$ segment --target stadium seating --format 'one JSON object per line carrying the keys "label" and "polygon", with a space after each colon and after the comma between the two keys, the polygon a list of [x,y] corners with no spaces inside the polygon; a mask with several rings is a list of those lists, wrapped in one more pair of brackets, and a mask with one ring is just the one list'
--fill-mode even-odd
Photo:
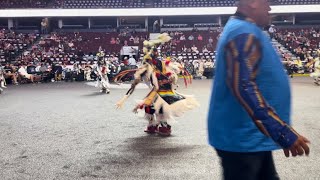
{"label": "stadium seating", "polygon": [[1,30],[0,33],[0,63],[7,61],[11,61],[15,60],[15,58],[25,50],[32,44],[33,44],[39,35],[34,34],[30,33],[31,34],[16,33],[3,30]]}
{"label": "stadium seating", "polygon": [[315,49],[318,48],[320,41],[320,39],[319,34],[320,36],[319,30],[315,30],[308,28],[282,28],[277,30],[277,37],[283,44],[292,48],[293,49],[297,48],[303,44],[308,44],[309,47],[307,48],[311,49]]}
{"label": "stadium seating", "polygon": [[58,5],[56,4],[55,8],[68,8],[77,9],[100,8],[144,8],[145,6],[145,4],[140,0],[65,0],[62,4],[61,1]]}
{"label": "stadium seating", "polygon": [[[157,0],[151,1],[151,5],[146,6],[145,0],[0,0],[0,8],[4,9],[9,8],[55,8],[78,9],[101,8],[143,8],[147,7],[162,8],[168,8],[191,7],[220,7],[235,6],[235,0]],[[319,4],[319,0],[272,0],[271,5],[296,5]]]}
{"label": "stadium seating", "polygon": [[157,8],[163,8],[182,7],[214,7],[229,6],[233,6],[235,5],[235,1],[233,0],[217,0],[213,1],[207,0],[159,0],[154,3],[154,7]]}
{"label": "stadium seating", "polygon": [[49,6],[49,4],[53,2],[53,0],[1,0],[0,3],[0,7],[1,9],[16,8],[45,8]]}

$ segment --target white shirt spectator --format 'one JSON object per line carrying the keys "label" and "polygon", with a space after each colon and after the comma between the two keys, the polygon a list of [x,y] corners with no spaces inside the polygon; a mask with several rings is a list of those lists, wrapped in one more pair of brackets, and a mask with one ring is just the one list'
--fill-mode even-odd
{"label": "white shirt spectator", "polygon": [[28,51],[26,51],[22,54],[25,56],[29,55],[31,53]]}
{"label": "white shirt spectator", "polygon": [[277,31],[271,26],[270,25],[269,32],[270,33],[275,33]]}
{"label": "white shirt spectator", "polygon": [[191,47],[192,52],[199,53],[199,52],[196,46],[192,46],[194,47]]}
{"label": "white shirt spectator", "polygon": [[37,71],[35,72],[40,72],[41,65],[39,65],[41,64],[37,65],[35,70]]}
{"label": "white shirt spectator", "polygon": [[19,74],[26,77],[26,78],[30,79],[33,77],[31,75],[27,73],[26,66],[21,66],[18,71]]}
{"label": "white shirt spectator", "polygon": [[207,48],[205,46],[202,51],[204,53],[208,53],[209,52]]}
{"label": "white shirt spectator", "polygon": [[139,44],[140,41],[138,40],[140,40],[138,36],[137,35],[134,39],[134,44]]}
{"label": "white shirt spectator", "polygon": [[20,74],[24,76],[28,75],[26,68],[23,66],[21,66],[18,71],[19,73]]}
{"label": "white shirt spectator", "polygon": [[137,64],[135,59],[131,56],[130,57],[128,61],[128,64],[134,66],[132,65],[136,65]]}
{"label": "white shirt spectator", "polygon": [[180,38],[180,41],[182,41],[186,40],[184,35],[183,34]]}

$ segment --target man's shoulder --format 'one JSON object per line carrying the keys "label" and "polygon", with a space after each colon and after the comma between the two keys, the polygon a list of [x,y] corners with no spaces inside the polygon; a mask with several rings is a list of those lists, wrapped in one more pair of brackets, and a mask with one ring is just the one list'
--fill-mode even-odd
{"label": "man's shoulder", "polygon": [[261,29],[254,24],[250,22],[242,20],[236,19],[233,19],[229,20],[225,28],[224,29],[224,33],[227,33],[231,35],[236,36],[240,34],[256,34],[261,32]]}
{"label": "man's shoulder", "polygon": [[249,26],[244,23],[241,22],[234,25],[235,26],[230,26],[225,28],[223,33],[221,37],[220,36],[220,40],[222,40],[222,42],[229,42],[236,39],[245,39],[249,36],[253,36],[258,39],[261,37],[261,33],[260,31],[253,28],[247,27]]}

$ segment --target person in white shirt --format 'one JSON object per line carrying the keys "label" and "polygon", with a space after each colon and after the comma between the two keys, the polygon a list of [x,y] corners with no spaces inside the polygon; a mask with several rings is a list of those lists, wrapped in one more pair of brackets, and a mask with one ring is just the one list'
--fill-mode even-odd
{"label": "person in white shirt", "polygon": [[3,91],[2,87],[3,88],[6,88],[5,84],[6,84],[4,75],[5,73],[5,71],[1,64],[0,65],[0,95]]}
{"label": "person in white shirt", "polygon": [[131,66],[136,66],[136,64],[137,64],[135,59],[134,59],[132,55],[129,56],[128,64]]}
{"label": "person in white shirt", "polygon": [[40,72],[41,64],[42,63],[38,63],[35,70],[37,71],[35,72]]}
{"label": "person in white shirt", "polygon": [[276,28],[275,30],[274,25],[271,25],[268,30],[269,33],[271,38],[273,38],[275,33],[276,33]]}
{"label": "person in white shirt", "polygon": [[27,73],[27,66],[26,65],[22,65],[19,69],[18,71],[19,75],[20,75],[30,80],[31,80],[32,84],[34,81],[35,77],[32,75]]}
{"label": "person in white shirt", "polygon": [[194,52],[198,54],[199,52],[196,46],[194,44],[191,48],[192,52]]}

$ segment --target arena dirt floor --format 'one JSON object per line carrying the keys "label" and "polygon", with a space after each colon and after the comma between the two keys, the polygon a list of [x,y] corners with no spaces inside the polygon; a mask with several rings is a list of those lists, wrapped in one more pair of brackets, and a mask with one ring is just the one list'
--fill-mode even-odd
{"label": "arena dirt floor", "polygon": [[[187,89],[181,86],[179,91],[185,94],[195,94],[202,106],[189,112],[172,124],[173,129],[172,136],[165,138],[154,135],[148,135],[143,132],[147,122],[142,118],[142,112],[136,115],[131,112],[135,104],[135,100],[142,98],[146,93],[145,87],[141,85],[121,110],[116,110],[115,104],[125,93],[129,86],[113,86],[111,94],[101,94],[91,83],[67,83],[61,82],[44,84],[11,86],[0,96],[0,180],[66,180],[89,179],[127,180],[163,180],[167,179],[186,180],[221,180],[221,168],[215,152],[207,143],[207,132],[206,119],[211,87],[211,80],[197,80]],[[296,77],[292,79],[293,99],[293,124],[297,131],[309,138],[311,142],[311,152],[310,157],[285,158],[282,151],[275,151],[275,162],[281,179],[288,180],[313,180],[320,179],[320,87],[314,85],[311,79],[307,77]]]}

